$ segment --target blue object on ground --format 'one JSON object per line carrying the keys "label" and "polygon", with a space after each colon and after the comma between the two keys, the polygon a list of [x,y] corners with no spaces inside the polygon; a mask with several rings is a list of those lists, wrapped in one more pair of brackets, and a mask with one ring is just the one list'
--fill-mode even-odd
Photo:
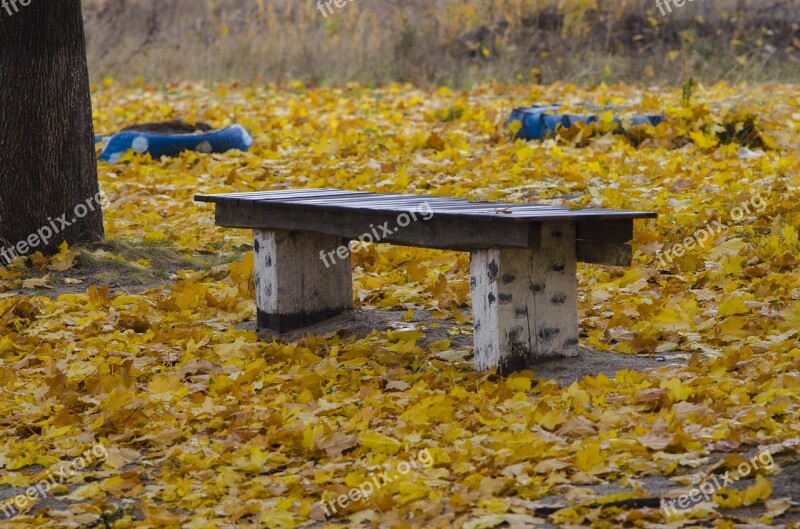
{"label": "blue object on ground", "polygon": [[[555,114],[563,105],[540,106],[536,105],[531,107],[520,107],[513,110],[509,119],[508,124],[518,121],[523,124],[515,137],[526,140],[540,140],[555,133],[559,127],[568,128],[580,123],[592,123],[599,120],[598,115]],[[656,126],[665,120],[664,115],[634,115],[628,117],[635,126],[647,124]],[[613,120],[620,125],[623,120],[616,115]]]}
{"label": "blue object on ground", "polygon": [[139,154],[149,153],[153,159],[158,159],[163,156],[174,157],[187,150],[205,153],[219,153],[235,149],[246,151],[253,145],[253,139],[241,125],[237,124],[226,128],[203,133],[183,134],[166,134],[135,131],[125,131],[109,136],[96,136],[96,143],[107,140],[108,143],[100,154],[100,159],[108,162],[115,163],[119,160],[122,154],[132,149]]}

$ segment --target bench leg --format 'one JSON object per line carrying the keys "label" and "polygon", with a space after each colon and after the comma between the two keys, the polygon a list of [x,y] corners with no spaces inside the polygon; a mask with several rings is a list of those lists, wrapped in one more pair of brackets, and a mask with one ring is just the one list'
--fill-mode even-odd
{"label": "bench leg", "polygon": [[349,254],[345,259],[336,258],[335,262],[326,261],[329,267],[320,259],[320,252],[334,251],[347,242],[338,237],[303,231],[265,230],[254,230],[256,304],[258,309],[257,324],[259,329],[267,329],[281,333],[314,324],[353,308],[352,266]]}
{"label": "bench leg", "polygon": [[473,251],[471,255],[471,290],[474,322],[475,358],[476,371],[484,371],[496,367],[501,376],[531,368],[544,361],[578,355],[577,286],[576,236],[574,223],[545,223],[542,227],[541,247],[537,250],[490,249]]}

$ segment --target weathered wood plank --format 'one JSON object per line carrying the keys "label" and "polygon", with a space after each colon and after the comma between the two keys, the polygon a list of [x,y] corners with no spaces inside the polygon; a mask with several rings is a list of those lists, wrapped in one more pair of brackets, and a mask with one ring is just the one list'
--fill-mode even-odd
{"label": "weathered wood plank", "polygon": [[286,197],[297,196],[310,196],[322,194],[348,193],[352,191],[332,188],[306,188],[302,189],[293,189],[275,190],[252,192],[237,192],[220,194],[200,195],[197,196],[206,199],[214,199],[222,197],[234,197],[257,198],[261,196]]}
{"label": "weathered wood plank", "polygon": [[602,242],[579,240],[577,242],[577,257],[579,262],[616,266],[630,266],[632,262],[632,250],[631,245]]}
{"label": "weathered wood plank", "polygon": [[318,215],[322,210],[343,212],[367,209],[389,215],[402,213],[408,204],[427,203],[439,217],[457,217],[466,222],[477,219],[493,219],[500,223],[529,222],[542,222],[560,220],[573,220],[582,223],[580,240],[587,237],[605,242],[628,242],[620,240],[628,234],[623,224],[607,224],[612,233],[611,240],[593,238],[597,236],[604,237],[603,229],[594,227],[590,224],[595,221],[642,218],[655,218],[656,213],[599,209],[571,210],[567,207],[523,203],[487,202],[471,202],[447,197],[372,193],[325,189],[307,193],[302,190],[281,191],[264,193],[217,195],[197,195],[195,200],[223,205],[244,206],[250,204],[265,209],[281,206],[299,208],[311,216]]}
{"label": "weathered wood plank", "polygon": [[629,243],[633,238],[633,223],[632,219],[624,219],[620,220],[582,220],[577,223],[577,239],[591,241],[617,243]]}
{"label": "weathered wood plank", "polygon": [[541,244],[539,251],[504,249],[475,250],[471,256],[471,286],[474,324],[476,371],[483,371],[496,367],[501,375],[532,368],[540,363],[552,359],[576,356],[578,352],[577,287],[577,262],[574,224],[569,222],[559,223],[546,223],[542,225]]}
{"label": "weathered wood plank", "polygon": [[360,202],[368,201],[374,197],[374,194],[363,192],[346,192],[330,193],[318,193],[311,195],[284,196],[276,198],[268,195],[259,197],[255,202],[279,202],[291,204],[309,204],[314,203],[321,204],[325,204],[333,202],[342,202],[350,204],[356,204]]}
{"label": "weathered wood plank", "polygon": [[[423,201],[415,204],[429,206],[438,219],[449,217],[458,219],[464,222],[490,219],[501,224],[507,224],[530,222],[542,222],[558,220],[584,221],[590,217],[594,220],[600,220],[609,216],[613,218],[633,218],[639,213],[633,212],[601,212],[597,213],[566,210],[545,210],[541,208],[522,209],[518,210],[492,207],[475,208],[470,206],[463,210],[433,207],[430,203]],[[332,213],[346,215],[366,211],[394,216],[408,211],[408,207],[373,206],[369,204],[355,204],[348,201],[333,205],[324,203],[310,204],[275,201],[256,202],[237,199],[235,203],[218,202],[216,207],[235,208],[225,215],[231,223],[236,223],[236,212],[240,207],[243,212],[255,210],[266,213],[277,208],[303,214],[310,218],[326,213]],[[231,227],[248,227],[246,215],[241,226],[232,225]]]}
{"label": "weathered wood plank", "polygon": [[426,203],[435,204],[440,207],[442,202],[432,202],[423,198],[415,198],[403,197],[393,200],[368,195],[362,198],[358,197],[349,197],[345,196],[329,198],[310,198],[302,199],[303,204],[311,205],[336,206],[354,209],[359,209],[365,207],[389,209],[402,209]]}
{"label": "weathered wood plank", "polygon": [[[367,210],[357,210],[345,212],[322,209],[310,215],[301,208],[277,205],[266,209],[249,204],[234,205],[218,204],[216,210],[216,224],[220,226],[268,230],[272,229],[313,231],[354,241],[369,233],[375,242],[389,243],[410,246],[466,251],[476,248],[506,247],[517,248],[537,248],[540,231],[537,224],[515,223],[508,225],[493,222],[489,220],[466,222],[458,218],[440,219],[435,217],[424,220],[429,214],[416,211],[416,222],[410,214],[399,220],[397,215]],[[409,221],[408,225],[402,227],[397,221]],[[374,236],[376,232],[380,240]]]}
{"label": "weathered wood plank", "polygon": [[282,199],[287,199],[304,196],[305,197],[319,196],[323,194],[338,194],[347,193],[346,191],[338,190],[304,190],[309,192],[302,193],[303,190],[269,191],[257,192],[230,193],[215,195],[197,195],[194,200],[201,202],[220,203],[259,202],[265,200],[271,200],[278,201]]}
{"label": "weathered wood plank", "polygon": [[338,259],[335,263],[326,265],[320,258],[320,252],[337,248],[346,243],[341,238],[312,232],[276,230],[254,230],[255,278],[257,313],[257,324],[259,328],[272,330],[281,333],[314,324],[353,308],[352,272],[350,256]]}

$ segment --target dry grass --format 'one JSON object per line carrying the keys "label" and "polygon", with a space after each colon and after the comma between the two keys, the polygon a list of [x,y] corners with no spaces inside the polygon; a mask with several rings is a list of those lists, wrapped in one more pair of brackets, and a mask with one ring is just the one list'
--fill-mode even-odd
{"label": "dry grass", "polygon": [[109,75],[125,78],[141,76],[158,82],[175,78],[264,80],[277,83],[296,78],[313,83],[357,81],[368,84],[395,81],[462,86],[481,80],[552,82],[558,80],[587,83],[639,80],[648,83],[678,83],[691,76],[704,80],[752,81],[793,80],[800,78],[800,0],[696,0],[663,17],[652,0],[352,0],[326,19],[316,8],[316,0],[84,0],[92,71],[95,77]]}

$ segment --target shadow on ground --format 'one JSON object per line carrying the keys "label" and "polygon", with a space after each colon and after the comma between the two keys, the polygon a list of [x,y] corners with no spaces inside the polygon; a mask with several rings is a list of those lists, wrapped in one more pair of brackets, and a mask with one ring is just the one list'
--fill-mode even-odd
{"label": "shadow on ground", "polygon": [[[297,341],[308,335],[324,335],[332,333],[363,338],[375,331],[384,332],[389,329],[414,328],[424,331],[425,336],[418,344],[423,347],[449,338],[451,342],[450,350],[436,355],[441,359],[448,360],[448,352],[453,359],[472,361],[472,323],[459,324],[451,320],[434,319],[428,311],[416,311],[408,322],[404,318],[408,311],[365,309],[350,312],[314,325],[279,335],[266,331],[259,331],[259,337],[267,341],[277,340],[289,342]],[[534,370],[536,377],[556,381],[561,385],[567,385],[588,375],[593,376],[603,373],[611,379],[620,370],[642,371],[671,364],[686,365],[689,355],[680,354],[653,356],[604,353],[581,347],[579,357],[543,363]],[[244,330],[256,330],[255,321],[242,323],[236,328]],[[465,316],[469,316],[469,311],[464,309]]]}

